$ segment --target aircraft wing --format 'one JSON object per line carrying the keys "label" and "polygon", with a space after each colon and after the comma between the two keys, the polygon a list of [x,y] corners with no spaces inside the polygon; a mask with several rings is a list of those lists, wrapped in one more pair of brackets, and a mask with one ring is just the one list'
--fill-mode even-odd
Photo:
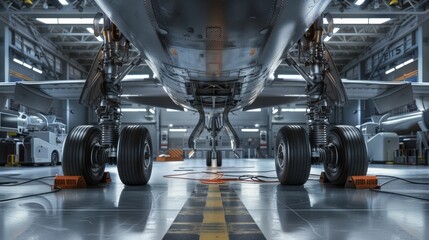
{"label": "aircraft wing", "polygon": [[[56,81],[26,81],[18,82],[0,83],[0,98],[3,99],[10,98],[24,105],[35,109],[42,112],[48,112],[54,100],[59,99],[65,100],[66,99],[79,99],[85,80],[58,80]],[[122,82],[123,92],[122,99],[126,102],[142,104],[149,106],[182,110],[184,109],[177,105],[170,99],[156,79],[145,79],[143,80],[123,80]]]}
{"label": "aircraft wing", "polygon": [[[377,108],[380,113],[386,112],[392,109],[408,103],[416,99],[422,99],[429,94],[429,83],[416,83],[402,82],[380,81],[345,80],[344,80],[342,80],[347,94],[350,100],[355,100],[359,99],[364,100],[369,99],[373,100]],[[263,91],[253,103],[245,107],[244,110],[267,107],[277,106],[291,103],[304,102],[307,100],[305,90],[307,81],[298,79],[293,80],[275,79],[266,86]]]}
{"label": "aircraft wing", "polygon": [[[55,99],[79,99],[85,80],[59,80],[55,81],[27,81],[12,83],[0,83],[0,100],[11,98],[20,103],[27,106],[43,112],[48,112],[52,104]],[[429,83],[390,82],[384,81],[374,81],[342,80],[349,99],[372,99],[381,114],[396,107],[401,106],[415,99],[424,99],[429,93]],[[306,81],[297,79],[293,80],[275,79],[266,86],[258,98],[251,104],[245,107],[244,110],[257,108],[270,107],[299,102],[306,102],[306,97],[305,93]],[[124,102],[136,103],[149,106],[182,110],[184,109],[177,105],[170,99],[156,79],[146,79],[142,80],[123,80],[123,94],[122,98]]]}

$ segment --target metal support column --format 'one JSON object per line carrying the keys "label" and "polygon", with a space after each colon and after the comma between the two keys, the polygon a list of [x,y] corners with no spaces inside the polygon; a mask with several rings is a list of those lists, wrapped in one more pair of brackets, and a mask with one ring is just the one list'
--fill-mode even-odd
{"label": "metal support column", "polygon": [[0,75],[0,82],[9,82],[9,58],[10,60],[9,52],[10,38],[10,34],[9,27],[2,21],[0,21]]}
{"label": "metal support column", "polygon": [[417,32],[418,54],[418,82],[429,82],[429,28],[429,20],[424,21],[419,27]]}

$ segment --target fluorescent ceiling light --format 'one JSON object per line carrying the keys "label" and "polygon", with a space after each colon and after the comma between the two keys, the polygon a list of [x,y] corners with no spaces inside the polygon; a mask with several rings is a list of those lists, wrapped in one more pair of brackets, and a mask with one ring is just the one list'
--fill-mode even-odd
{"label": "fluorescent ceiling light", "polygon": [[122,107],[121,112],[145,112],[148,111],[144,108],[123,108]]}
{"label": "fluorescent ceiling light", "polygon": [[173,109],[171,109],[167,108],[166,111],[169,112],[179,112],[179,110]]}
{"label": "fluorescent ceiling light", "polygon": [[169,129],[170,132],[187,132],[187,129]]}
{"label": "fluorescent ceiling light", "polygon": [[167,126],[172,127],[173,127],[173,124],[170,124]]}
{"label": "fluorescent ceiling light", "polygon": [[255,124],[255,127],[258,128],[260,127],[260,124]]}
{"label": "fluorescent ceiling light", "polygon": [[369,24],[382,24],[391,20],[391,18],[369,18]]}
{"label": "fluorescent ceiling light", "polygon": [[69,3],[65,0],[57,0],[61,3],[59,4],[65,5],[69,5]]}
{"label": "fluorescent ceiling light", "polygon": [[37,68],[33,67],[32,70],[40,74],[42,74],[42,70],[41,70]]}
{"label": "fluorescent ceiling light", "polygon": [[21,65],[25,64],[24,63],[24,62],[18,59],[14,58],[13,57],[13,61]]}
{"label": "fluorescent ceiling light", "polygon": [[402,64],[407,65],[413,62],[414,60],[415,59],[410,59],[406,61]]}
{"label": "fluorescent ceiling light", "polygon": [[396,71],[397,70],[403,67],[404,65],[404,63],[402,63],[396,66],[395,67]]}
{"label": "fluorescent ceiling light", "polygon": [[305,112],[308,110],[305,108],[282,108],[281,111],[284,112]]}
{"label": "fluorescent ceiling light", "polygon": [[[93,18],[37,18],[35,19],[45,24],[65,24],[84,25],[82,24],[88,25],[92,25],[93,23]],[[101,19],[99,24],[103,24],[103,19]],[[91,30],[86,29],[89,31]]]}
{"label": "fluorescent ceiling light", "polygon": [[366,0],[357,0],[354,4],[358,6],[362,5],[365,1]]}
{"label": "fluorescent ceiling light", "polygon": [[395,71],[395,68],[392,68],[388,70],[385,72],[386,75],[391,73]]}
{"label": "fluorescent ceiling light", "polygon": [[258,108],[254,109],[246,110],[246,112],[261,112],[261,108]]}
{"label": "fluorescent ceiling light", "polygon": [[259,132],[259,129],[252,129],[246,128],[248,129],[241,129],[242,132]]}
{"label": "fluorescent ceiling light", "polygon": [[94,32],[93,28],[89,27],[85,29],[89,32],[89,33],[94,34]]}
{"label": "fluorescent ceiling light", "polygon": [[103,38],[100,36],[99,36],[95,38],[97,39],[97,40],[101,42],[103,42]]}
{"label": "fluorescent ceiling light", "polygon": [[[387,22],[391,20],[391,18],[334,18],[333,21],[333,23],[338,25],[345,24],[382,24]],[[326,18],[323,19],[324,24],[328,24],[328,22]]]}
{"label": "fluorescent ceiling light", "polygon": [[155,109],[151,108],[149,110],[150,113],[155,114]]}
{"label": "fluorescent ceiling light", "polygon": [[385,72],[386,75],[391,73],[394,72],[394,71],[399,69],[413,62],[414,60],[415,59],[410,59],[390,69]]}
{"label": "fluorescent ceiling light", "polygon": [[120,97],[138,97],[141,95],[137,94],[124,94],[120,95]]}
{"label": "fluorescent ceiling light", "polygon": [[[339,31],[340,28],[336,27],[333,29],[333,34],[334,34]],[[332,38],[330,36],[326,36],[324,40],[326,42],[330,40]]]}
{"label": "fluorescent ceiling light", "polygon": [[133,75],[126,75],[124,78],[124,80],[133,80],[146,79],[150,77],[148,74],[137,74]]}
{"label": "fluorescent ceiling light", "polygon": [[23,65],[23,66],[28,68],[31,69],[32,69],[32,66],[24,62]]}
{"label": "fluorescent ceiling light", "polygon": [[277,77],[280,79],[293,80],[300,79],[304,79],[301,75],[297,74],[279,74]]}

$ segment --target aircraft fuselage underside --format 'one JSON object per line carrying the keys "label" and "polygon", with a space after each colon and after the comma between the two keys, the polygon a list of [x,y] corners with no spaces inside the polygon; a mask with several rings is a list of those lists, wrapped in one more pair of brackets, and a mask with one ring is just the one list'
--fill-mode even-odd
{"label": "aircraft fuselage underside", "polygon": [[[127,51],[131,42],[142,55],[132,61],[131,67],[139,64],[143,58],[160,81],[169,97],[178,105],[199,112],[199,120],[189,139],[188,146],[195,150],[195,141],[205,128],[210,132],[211,150],[207,152],[207,166],[215,158],[218,166],[222,165],[221,153],[216,149],[218,132],[225,129],[231,139],[231,146],[233,150],[239,146],[239,139],[228,118],[229,113],[252,104],[261,92],[280,63],[284,61],[295,68],[306,81],[308,135],[305,129],[299,126],[284,126],[277,135],[275,164],[280,184],[303,184],[308,180],[311,163],[323,163],[328,179],[335,184],[344,184],[348,175],[365,175],[367,170],[366,150],[362,135],[355,127],[339,126],[327,131],[329,115],[334,106],[343,106],[348,100],[339,74],[323,41],[325,34],[332,34],[332,17],[327,13],[328,29],[324,27],[321,14],[331,1],[321,0],[207,0],[129,0],[125,1],[109,0],[95,0],[104,12],[103,45],[94,62],[81,96],[81,102],[96,108],[101,130],[90,126],[81,126],[71,131],[65,143],[64,174],[75,174],[81,171],[88,182],[97,183],[106,162],[117,162],[120,179],[127,185],[146,184],[150,177],[152,166],[152,151],[150,134],[146,128],[139,126],[128,126],[119,134],[121,111],[121,81],[131,68],[123,68]],[[297,62],[289,56],[288,52],[296,42],[302,55]],[[77,154],[84,156],[76,163],[71,162]]]}

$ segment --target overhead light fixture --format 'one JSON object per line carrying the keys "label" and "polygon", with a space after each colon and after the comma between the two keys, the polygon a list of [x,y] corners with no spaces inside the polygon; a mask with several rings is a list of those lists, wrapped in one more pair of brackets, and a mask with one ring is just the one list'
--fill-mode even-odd
{"label": "overhead light fixture", "polygon": [[27,68],[32,69],[33,67],[31,65],[24,62],[22,65]]}
{"label": "overhead light fixture", "polygon": [[[89,33],[94,34],[94,29],[90,27],[86,28],[86,29]],[[101,36],[97,36],[96,39],[101,42],[103,42],[103,38]]]}
{"label": "overhead light fixture", "polygon": [[179,129],[169,129],[170,132],[187,132],[187,129],[177,128]]}
{"label": "overhead light fixture", "polygon": [[386,75],[391,73],[395,71],[397,69],[394,68],[392,68],[388,70],[385,72]]}
{"label": "overhead light fixture", "polygon": [[89,33],[94,34],[94,29],[90,27],[86,28],[86,29]]}
{"label": "overhead light fixture", "polygon": [[242,132],[259,132],[259,129],[258,129],[244,128],[246,129],[241,129]]}
{"label": "overhead light fixture", "polygon": [[412,58],[404,62],[399,64],[396,66],[386,71],[385,72],[386,76],[387,75],[411,63],[414,62],[414,59]]}
{"label": "overhead light fixture", "polygon": [[247,110],[244,112],[261,112],[261,108],[258,108],[254,109]]}
{"label": "overhead light fixture", "polygon": [[44,73],[41,71],[43,70],[41,70],[37,68],[33,67],[32,70],[40,74]]}
{"label": "overhead light fixture", "polygon": [[69,5],[69,3],[65,0],[58,0],[60,4],[64,5],[62,6]]}
{"label": "overhead light fixture", "polygon": [[358,6],[362,5],[365,1],[366,0],[356,0],[354,4]]}
{"label": "overhead light fixture", "polygon": [[155,114],[155,109],[153,108],[149,108],[149,112],[153,114]]}
{"label": "overhead light fixture", "polygon": [[407,65],[411,63],[414,62],[414,59],[410,59],[406,61],[402,64]]}
{"label": "overhead light fixture", "polygon": [[[340,28],[336,27],[333,29],[333,34],[337,33],[338,32]],[[332,36],[330,37],[331,36],[326,36],[324,40],[326,42],[330,40]]]}
{"label": "overhead light fixture", "polygon": [[255,127],[258,128],[260,127],[260,124],[255,124]]}
{"label": "overhead light fixture", "polygon": [[126,75],[124,78],[124,80],[132,80],[147,79],[150,77],[149,74],[135,74],[131,75]]}
{"label": "overhead light fixture", "polygon": [[282,108],[281,111],[284,112],[305,112],[308,110],[305,108]]}
{"label": "overhead light fixture", "polygon": [[[354,25],[352,24],[359,25],[363,25],[374,24],[372,25],[382,24],[387,22],[391,20],[391,18],[334,18],[333,21],[334,24],[339,25],[343,24],[347,24]],[[328,22],[326,18],[323,19],[324,24],[328,24]]]}
{"label": "overhead light fixture", "polygon": [[25,64],[24,63],[24,62],[16,58],[13,58],[13,61],[21,65]]}
{"label": "overhead light fixture", "polygon": [[173,109],[171,109],[167,108],[166,111],[169,112],[179,112],[179,110]]}
{"label": "overhead light fixture", "polygon": [[167,125],[171,128],[172,126],[173,128],[173,124],[172,124]]}
{"label": "overhead light fixture", "polygon": [[301,75],[297,74],[279,74],[277,77],[280,79],[291,80],[295,80],[299,79],[300,80],[304,80],[304,79]]}
{"label": "overhead light fixture", "polygon": [[123,108],[122,107],[121,112],[147,112],[146,108]]}
{"label": "overhead light fixture", "polygon": [[[93,18],[37,18],[35,19],[45,24],[64,24],[83,25],[92,25],[93,23]],[[101,19],[99,24],[103,24],[103,19]]]}

